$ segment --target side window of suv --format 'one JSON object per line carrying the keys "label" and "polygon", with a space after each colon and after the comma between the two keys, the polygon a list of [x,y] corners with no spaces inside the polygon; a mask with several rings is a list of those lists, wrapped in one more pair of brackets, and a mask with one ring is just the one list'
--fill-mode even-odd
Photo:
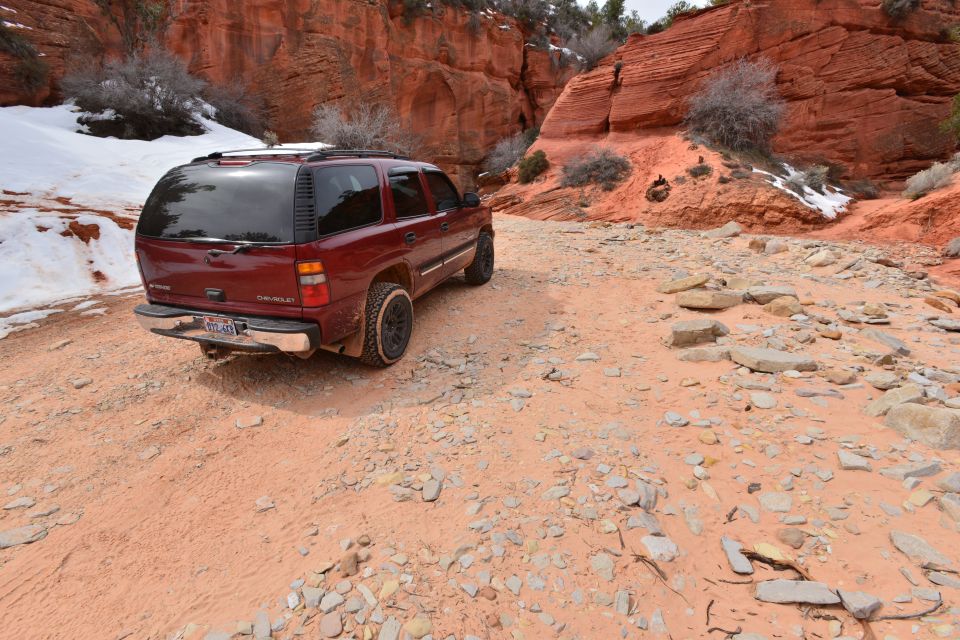
{"label": "side window of suv", "polygon": [[441,172],[435,171],[426,171],[425,175],[429,188],[436,204],[436,208],[438,212],[456,208],[460,205],[460,198],[456,189],[446,175]]}
{"label": "side window of suv", "polygon": [[324,236],[376,223],[382,219],[382,211],[378,176],[373,166],[365,165],[345,165],[317,169],[314,178],[318,228],[318,234]]}
{"label": "side window of suv", "polygon": [[429,212],[424,192],[419,177],[419,172],[411,171],[390,175],[389,179],[397,219],[409,218],[423,215]]}

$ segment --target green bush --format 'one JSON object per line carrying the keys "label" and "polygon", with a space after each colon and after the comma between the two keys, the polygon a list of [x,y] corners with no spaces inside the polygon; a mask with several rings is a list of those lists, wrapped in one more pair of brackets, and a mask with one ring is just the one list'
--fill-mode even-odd
{"label": "green bush", "polygon": [[691,177],[698,178],[710,175],[712,172],[712,167],[704,163],[699,163],[699,164],[692,166],[687,169],[687,172]]}
{"label": "green bush", "polygon": [[539,150],[525,157],[519,163],[518,168],[519,172],[518,176],[519,182],[525,184],[531,182],[549,168],[549,162],[544,151]]}
{"label": "green bush", "polygon": [[608,191],[612,190],[630,174],[631,166],[626,157],[619,155],[608,149],[598,148],[576,157],[563,167],[561,183],[563,187],[579,187],[597,183],[603,189]]}

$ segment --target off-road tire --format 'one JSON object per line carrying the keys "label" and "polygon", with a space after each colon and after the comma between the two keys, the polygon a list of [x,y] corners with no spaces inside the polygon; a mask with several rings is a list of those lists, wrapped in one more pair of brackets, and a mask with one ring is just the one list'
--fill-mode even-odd
{"label": "off-road tire", "polygon": [[389,366],[402,358],[412,334],[413,322],[413,308],[410,296],[401,286],[393,283],[382,282],[373,284],[368,291],[365,310],[364,335],[362,352],[359,358],[364,364],[377,367]]}
{"label": "off-road tire", "polygon": [[484,284],[490,280],[493,274],[494,264],[494,246],[492,237],[485,232],[481,232],[478,238],[476,252],[473,260],[464,270],[465,278],[467,283],[473,285],[480,285]]}

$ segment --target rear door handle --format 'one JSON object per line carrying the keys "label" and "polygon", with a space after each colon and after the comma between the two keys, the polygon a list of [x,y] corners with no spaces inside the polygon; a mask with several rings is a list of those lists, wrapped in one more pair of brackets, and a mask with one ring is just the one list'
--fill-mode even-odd
{"label": "rear door handle", "polygon": [[440,226],[440,230],[443,232],[447,232],[449,229],[449,225],[447,222],[443,222]]}
{"label": "rear door handle", "polygon": [[407,244],[411,244],[415,243],[416,239],[416,234],[413,232],[407,232],[404,237],[405,241]]}

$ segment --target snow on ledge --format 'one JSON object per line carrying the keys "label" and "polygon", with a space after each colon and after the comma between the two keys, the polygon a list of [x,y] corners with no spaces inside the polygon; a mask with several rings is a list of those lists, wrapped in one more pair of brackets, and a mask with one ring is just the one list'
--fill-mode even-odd
{"label": "snow on ledge", "polygon": [[767,176],[773,186],[795,198],[809,208],[820,211],[822,216],[831,220],[836,219],[838,214],[846,211],[846,207],[853,199],[837,189],[825,184],[823,194],[819,193],[808,187],[803,187],[804,194],[802,196],[786,186],[788,180],[804,173],[787,164],[782,164],[788,175],[783,177],[753,167],[753,172]]}

